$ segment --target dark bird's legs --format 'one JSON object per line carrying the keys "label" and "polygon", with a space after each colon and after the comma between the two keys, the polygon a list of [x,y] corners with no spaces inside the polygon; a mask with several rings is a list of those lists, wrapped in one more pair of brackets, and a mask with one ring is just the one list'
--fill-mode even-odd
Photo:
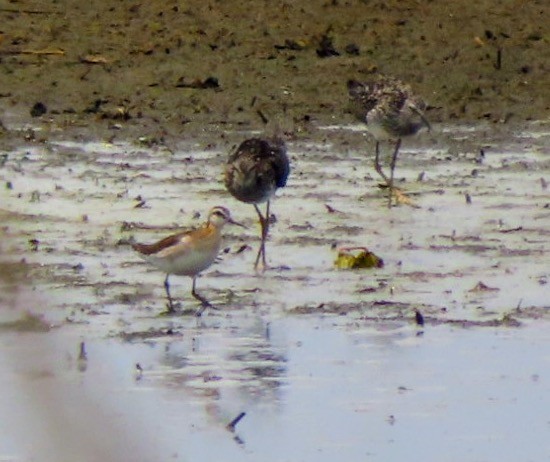
{"label": "dark bird's legs", "polygon": [[[201,308],[197,311],[196,315],[201,316],[205,309],[211,306],[210,302],[196,291],[196,280],[197,276],[192,277],[192,293],[193,297],[201,302]],[[175,312],[175,306],[172,298],[170,292],[169,278],[169,274],[167,274],[164,283],[168,303],[167,304],[167,313],[171,314]]]}
{"label": "dark bird's legs", "polygon": [[167,311],[168,313],[172,313],[175,311],[172,298],[170,293],[169,278],[169,274],[167,274],[164,283],[164,285],[167,297],[168,302],[167,305]]}
{"label": "dark bird's legs", "polygon": [[264,217],[261,212],[258,206],[255,203],[254,206],[259,217],[261,228],[261,241],[254,267],[257,270],[261,257],[262,263],[264,269],[267,267],[266,258],[265,244],[269,230],[269,217],[270,201],[268,200],[266,204],[266,212]]}
{"label": "dark bird's legs", "polygon": [[211,306],[210,302],[196,291],[196,280],[197,276],[192,277],[192,293],[193,297],[200,301],[202,305],[199,309],[196,314],[196,316],[201,316],[205,309],[211,307]]}

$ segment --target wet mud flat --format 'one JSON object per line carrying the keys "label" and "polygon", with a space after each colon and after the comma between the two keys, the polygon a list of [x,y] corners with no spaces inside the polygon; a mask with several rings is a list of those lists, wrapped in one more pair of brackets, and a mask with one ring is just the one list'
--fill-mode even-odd
{"label": "wet mud flat", "polygon": [[[274,203],[273,230],[269,244],[271,269],[264,274],[255,274],[249,267],[258,242],[256,217],[252,207],[235,201],[225,190],[221,181],[223,166],[232,142],[255,132],[233,132],[215,145],[200,138],[174,147],[140,145],[140,141],[91,142],[57,139],[25,145],[3,154],[2,220],[6,243],[2,253],[7,262],[25,272],[25,278],[51,284],[50,300],[55,307],[57,292],[70,309],[77,301],[83,313],[106,306],[110,315],[134,310],[158,313],[164,309],[162,275],[141,262],[127,244],[129,240],[152,241],[182,227],[199,226],[210,206],[226,205],[249,229],[229,228],[220,261],[198,284],[224,310],[212,316],[252,307],[275,312],[348,313],[406,317],[407,310],[423,308],[434,322],[495,320],[508,315],[521,318],[547,304],[548,174],[548,136],[543,125],[534,124],[502,140],[486,136],[492,126],[437,126],[441,141],[434,141],[429,134],[403,148],[398,167],[398,185],[412,197],[417,207],[401,206],[389,209],[372,166],[371,146],[358,126],[321,126],[316,135],[288,141],[293,171],[288,184]],[[336,271],[333,263],[339,247],[366,246],[386,261],[384,268],[368,271]],[[194,308],[188,294],[188,280],[175,277],[175,289],[184,306]]]}
{"label": "wet mud flat", "polygon": [[0,8],[1,106],[25,113],[42,114],[73,126],[95,119],[130,118],[155,130],[160,128],[187,134],[191,126],[230,120],[236,123],[254,123],[256,109],[270,116],[301,123],[306,120],[327,121],[332,113],[339,113],[346,98],[345,82],[350,78],[365,78],[376,72],[392,75],[410,83],[430,103],[429,120],[497,121],[502,120],[522,121],[543,119],[549,113],[548,66],[550,55],[547,19],[550,7],[546,0],[498,2],[491,0],[422,3],[398,0],[374,1],[301,1],[276,4],[237,1],[172,1],[135,4],[105,0],[92,6],[71,0],[11,2]]}
{"label": "wet mud flat", "polygon": [[[32,415],[41,415],[33,426],[44,460],[54,459],[70,414],[75,444],[65,446],[65,453],[97,458],[96,436],[120,430],[126,444],[113,441],[101,448],[103,458],[120,461],[125,450],[145,460],[196,457],[263,460],[327,460],[344,453],[349,460],[403,458],[419,428],[443,441],[418,449],[424,458],[440,458],[452,449],[459,458],[514,460],[515,448],[521,446],[531,460],[541,460],[547,417],[536,411],[548,404],[548,357],[544,349],[550,306],[548,278],[550,131],[547,123],[534,123],[503,133],[491,125],[440,125],[431,133],[404,144],[397,169],[399,184],[419,205],[388,208],[372,166],[372,147],[358,126],[320,126],[307,135],[287,140],[293,168],[288,185],[273,203],[274,222],[268,246],[269,271],[258,275],[251,269],[259,240],[254,208],[235,202],[223,188],[221,173],[229,147],[254,132],[227,132],[213,144],[211,132],[170,144],[147,144],[137,138],[87,141],[57,133],[28,139],[1,152],[2,309],[2,363],[12,371],[5,379],[6,396],[1,406],[19,419],[0,449],[12,460],[27,460],[33,453],[25,436]],[[182,226],[198,226],[212,205],[225,205],[249,230],[227,229],[226,247],[219,261],[199,279],[198,288],[217,307],[196,320],[189,279],[172,277],[172,295],[183,304],[178,316],[164,316],[163,275],[140,261],[127,244],[130,237],[150,242]],[[384,268],[356,271],[334,269],[337,247],[365,246],[384,259]],[[75,410],[82,405],[90,417],[91,434]],[[225,426],[242,411],[247,413],[232,433]],[[423,314],[425,326],[415,324],[415,309]],[[24,390],[31,404],[23,405],[17,390]],[[279,435],[284,446],[273,447],[272,434]],[[479,411],[484,416],[472,427],[471,415]],[[58,425],[48,430],[40,423],[51,419]],[[46,397],[61,406],[41,406]],[[505,421],[515,421],[513,432]]]}

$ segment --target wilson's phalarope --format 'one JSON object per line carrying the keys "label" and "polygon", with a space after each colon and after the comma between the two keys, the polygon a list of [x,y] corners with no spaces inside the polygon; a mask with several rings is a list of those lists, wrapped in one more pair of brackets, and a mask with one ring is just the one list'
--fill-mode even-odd
{"label": "wilson's phalarope", "polygon": [[[277,137],[270,139],[251,138],[244,141],[229,156],[225,170],[225,185],[229,192],[238,200],[247,203],[253,204],[258,215],[261,227],[261,242],[254,266],[256,270],[261,258],[263,267],[266,268],[265,242],[268,234],[270,222],[270,201],[277,189],[285,186],[290,170],[289,161],[286,151],[286,146],[283,140]],[[264,216],[257,205],[266,201],[266,209]]]}
{"label": "wilson's phalarope", "polygon": [[[403,137],[415,135],[424,125],[430,130],[430,125],[423,112],[426,107],[425,102],[413,93],[410,86],[396,79],[388,77],[380,77],[376,80],[368,83],[355,80],[348,80],[347,85],[352,106],[352,110],[356,117],[367,125],[367,129],[376,140],[375,169],[384,180],[389,189],[389,200],[388,204],[391,208],[392,193],[394,195],[394,172],[401,141]],[[388,178],[380,166],[380,141],[390,140],[396,142],[390,165],[390,177]]]}
{"label": "wilson's phalarope", "polygon": [[210,303],[202,296],[196,292],[196,277],[214,262],[219,252],[222,240],[221,231],[225,224],[229,223],[244,226],[233,220],[228,209],[224,207],[217,206],[210,210],[206,224],[202,227],[188,232],[177,233],[167,237],[153,244],[133,244],[132,246],[145,260],[166,273],[164,284],[168,301],[168,312],[174,312],[174,306],[170,292],[169,279],[170,274],[192,277],[192,295],[201,302],[202,306],[197,313],[197,317],[201,315],[205,308],[209,307]]}

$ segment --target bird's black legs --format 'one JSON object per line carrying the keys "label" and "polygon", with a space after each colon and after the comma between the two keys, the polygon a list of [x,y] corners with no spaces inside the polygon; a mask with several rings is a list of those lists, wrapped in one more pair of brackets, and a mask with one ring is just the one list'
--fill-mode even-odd
{"label": "bird's black legs", "polygon": [[270,202],[268,199],[266,206],[266,212],[264,217],[261,212],[258,206],[255,203],[254,206],[259,217],[261,228],[261,241],[254,267],[257,270],[261,257],[262,263],[264,270],[267,266],[266,259],[265,243],[269,230],[269,216]]}
{"label": "bird's black legs", "polygon": [[164,285],[167,297],[168,302],[167,305],[168,310],[166,310],[170,313],[172,313],[175,311],[172,299],[170,292],[169,279],[169,274],[167,274],[164,283]]}
{"label": "bird's black legs", "polygon": [[196,291],[196,277],[195,275],[192,279],[192,293],[193,297],[200,301],[202,305],[199,309],[196,314],[197,317],[201,316],[205,309],[211,306],[210,302]]}
{"label": "bird's black legs", "polygon": [[[196,315],[201,316],[205,309],[211,306],[210,302],[196,291],[196,275],[192,279],[192,293],[193,297],[201,302],[201,308],[197,311]],[[169,275],[168,273],[165,279],[164,284],[168,301],[167,306],[167,313],[171,314],[175,312],[175,307],[170,292],[169,279]]]}
{"label": "bird's black legs", "polygon": [[270,200],[268,200],[266,204],[266,210],[264,218],[264,226],[262,230],[262,240],[261,244],[262,254],[262,263],[264,268],[268,267],[267,266],[266,259],[266,242],[269,230],[270,222]]}

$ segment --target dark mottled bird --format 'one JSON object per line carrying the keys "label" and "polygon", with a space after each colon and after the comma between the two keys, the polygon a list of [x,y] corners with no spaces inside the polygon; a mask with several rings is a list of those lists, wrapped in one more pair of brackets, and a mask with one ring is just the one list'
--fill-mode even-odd
{"label": "dark mottled bird", "polygon": [[132,246],[145,260],[166,273],[164,284],[168,302],[168,312],[174,312],[174,306],[170,292],[169,279],[170,274],[192,277],[192,296],[201,302],[202,307],[197,313],[198,317],[211,304],[196,291],[196,278],[204,270],[213,264],[220,250],[222,239],[221,232],[225,224],[229,223],[244,226],[232,219],[229,210],[224,207],[217,206],[210,210],[206,224],[200,228],[187,232],[183,232],[171,235],[153,244],[133,244]]}
{"label": "dark mottled bird", "polygon": [[[376,140],[375,169],[384,180],[389,189],[389,205],[391,206],[392,196],[395,192],[394,184],[394,171],[402,138],[416,134],[421,128],[426,127],[430,130],[430,125],[424,114],[426,107],[425,102],[413,93],[410,86],[396,79],[388,77],[379,77],[371,82],[360,82],[356,80],[349,80],[347,85],[353,112],[357,118],[367,125],[367,129]],[[388,141],[395,141],[395,146],[390,165],[390,178],[384,173],[380,164],[380,141]]]}
{"label": "dark mottled bird", "polygon": [[[263,138],[253,138],[245,140],[229,155],[225,169],[225,185],[229,192],[237,199],[245,203],[253,204],[258,215],[261,227],[261,241],[254,266],[256,270],[261,259],[264,268],[268,267],[266,261],[265,242],[269,231],[270,211],[270,201],[277,189],[285,186],[290,171],[289,160],[287,155],[286,146],[282,139],[276,137],[271,139]],[[263,215],[258,205],[265,202],[267,207]]]}

